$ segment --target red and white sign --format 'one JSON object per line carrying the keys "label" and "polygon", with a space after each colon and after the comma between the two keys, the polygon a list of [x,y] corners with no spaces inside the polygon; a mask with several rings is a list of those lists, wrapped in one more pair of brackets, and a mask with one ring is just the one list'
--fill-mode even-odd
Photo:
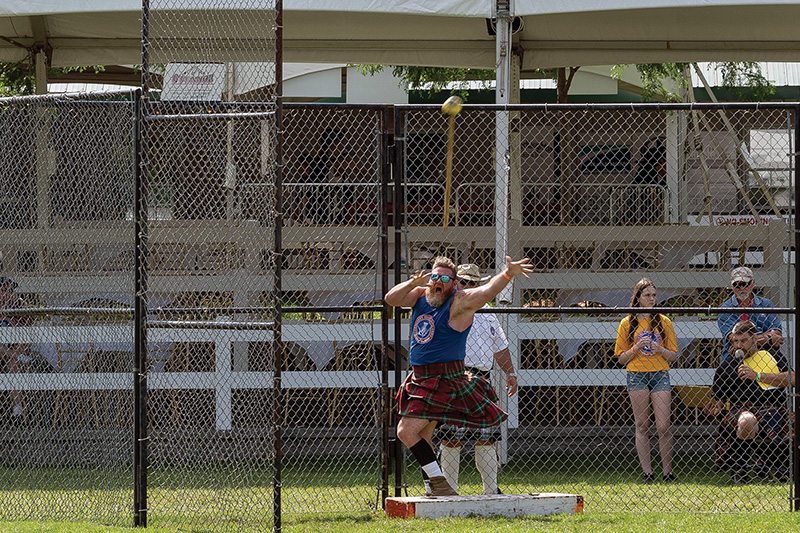
{"label": "red and white sign", "polygon": [[717,226],[742,225],[746,226],[765,225],[765,226],[769,225],[771,218],[768,216],[760,216],[758,220],[752,215],[720,215],[718,216],[714,216],[714,225]]}
{"label": "red and white sign", "polygon": [[224,64],[206,63],[171,63],[166,65],[161,100],[195,101],[221,101],[225,86],[226,68]]}

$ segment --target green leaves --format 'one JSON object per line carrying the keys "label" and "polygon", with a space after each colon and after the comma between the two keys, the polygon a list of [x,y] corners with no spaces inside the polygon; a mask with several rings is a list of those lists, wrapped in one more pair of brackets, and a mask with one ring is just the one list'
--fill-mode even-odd
{"label": "green leaves", "polygon": [[35,85],[34,76],[31,71],[27,62],[18,62],[16,63],[0,63],[0,96],[3,97],[33,94]]}
{"label": "green leaves", "polygon": [[[494,79],[494,70],[488,69],[476,69],[464,68],[401,66],[391,66],[393,75],[401,80],[400,86],[406,91],[417,90],[427,90],[428,94],[432,96],[443,90],[450,89],[452,94],[456,94],[466,101],[468,87],[467,82],[476,80],[484,82],[485,88],[489,89],[489,81]],[[352,65],[363,75],[373,75],[384,70],[387,66],[381,65]]]}
{"label": "green leaves", "polygon": [[721,71],[723,83],[722,87],[732,92],[740,101],[760,101],[767,100],[775,94],[775,86],[764,77],[761,67],[757,62],[719,62],[713,64]]}

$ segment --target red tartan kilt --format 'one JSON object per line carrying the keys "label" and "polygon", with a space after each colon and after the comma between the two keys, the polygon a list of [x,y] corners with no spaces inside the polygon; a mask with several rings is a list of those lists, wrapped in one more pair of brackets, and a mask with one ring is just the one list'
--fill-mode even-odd
{"label": "red tartan kilt", "polygon": [[463,360],[445,363],[439,363],[413,367],[413,371],[407,376],[396,396],[398,415],[439,421],[446,424],[475,428],[482,428],[499,425],[509,417],[497,403],[499,398],[486,378],[472,375],[464,370]]}

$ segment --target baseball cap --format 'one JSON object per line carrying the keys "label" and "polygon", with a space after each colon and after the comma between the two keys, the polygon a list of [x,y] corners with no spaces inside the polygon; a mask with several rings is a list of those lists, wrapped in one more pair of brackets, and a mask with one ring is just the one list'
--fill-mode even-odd
{"label": "baseball cap", "polygon": [[457,271],[457,276],[458,278],[473,282],[482,282],[488,280],[491,276],[481,277],[480,270],[478,266],[474,264],[463,264],[458,266]]}
{"label": "baseball cap", "polygon": [[749,282],[753,280],[753,274],[751,269],[747,267],[737,267],[731,271],[731,282],[744,281]]}

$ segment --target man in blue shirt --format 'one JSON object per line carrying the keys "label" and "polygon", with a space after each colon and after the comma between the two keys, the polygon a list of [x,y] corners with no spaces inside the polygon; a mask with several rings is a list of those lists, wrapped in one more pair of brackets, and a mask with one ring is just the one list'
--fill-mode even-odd
{"label": "man in blue shirt", "polygon": [[456,495],[456,491],[447,482],[436,459],[432,443],[433,434],[438,422],[465,427],[482,428],[498,425],[508,417],[496,402],[499,398],[484,377],[471,375],[465,371],[466,341],[473,322],[475,312],[504,289],[515,275],[527,277],[532,270],[527,257],[517,262],[506,256],[506,269],[492,278],[486,285],[456,291],[457,273],[456,265],[448,258],[438,257],[434,260],[431,273],[417,271],[410,279],[395,286],[384,297],[385,303],[397,307],[412,307],[411,338],[409,357],[413,370],[406,378],[396,396],[397,413],[400,418],[397,427],[397,438],[406,445],[417,460],[430,483],[432,496]]}
{"label": "man in blue shirt", "polygon": [[[733,356],[730,352],[731,341],[730,336],[734,326],[738,321],[749,320],[755,324],[757,332],[756,341],[759,348],[774,352],[779,350],[784,341],[780,319],[777,314],[756,313],[726,313],[719,315],[718,324],[723,339],[723,348],[721,358],[721,363]],[[773,302],[766,298],[753,294],[754,284],[753,272],[749,267],[735,267],[731,272],[731,285],[734,295],[723,303],[720,307],[741,308],[774,308]]]}

